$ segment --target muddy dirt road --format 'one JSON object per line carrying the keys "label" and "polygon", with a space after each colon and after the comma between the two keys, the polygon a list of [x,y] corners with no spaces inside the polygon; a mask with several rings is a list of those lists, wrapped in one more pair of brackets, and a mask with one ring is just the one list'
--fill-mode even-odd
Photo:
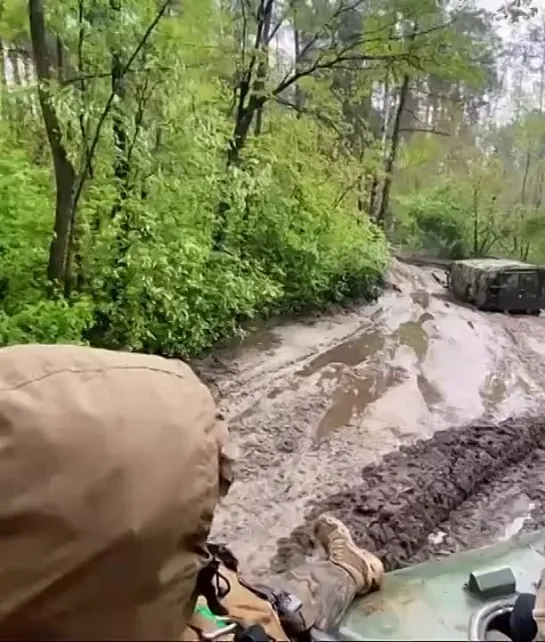
{"label": "muddy dirt road", "polygon": [[307,536],[307,520],[323,508],[347,518],[356,530],[358,542],[377,548],[391,566],[508,536],[513,529],[533,526],[545,495],[545,426],[533,421],[497,424],[509,416],[535,415],[545,404],[545,318],[485,314],[452,302],[432,276],[432,270],[397,263],[391,273],[391,287],[376,305],[355,307],[328,317],[280,326],[251,336],[241,348],[225,351],[199,367],[211,379],[239,450],[237,479],[216,517],[213,536],[228,543],[254,577],[296,564],[312,548]]}

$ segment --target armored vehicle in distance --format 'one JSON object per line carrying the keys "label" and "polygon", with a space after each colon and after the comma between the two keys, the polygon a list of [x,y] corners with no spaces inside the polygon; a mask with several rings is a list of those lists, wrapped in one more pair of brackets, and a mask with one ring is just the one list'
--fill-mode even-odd
{"label": "armored vehicle in distance", "polygon": [[472,259],[455,261],[451,264],[448,279],[449,286],[455,298],[472,304],[481,310],[539,314],[540,310],[545,308],[545,267],[538,266],[527,263],[506,259]]}

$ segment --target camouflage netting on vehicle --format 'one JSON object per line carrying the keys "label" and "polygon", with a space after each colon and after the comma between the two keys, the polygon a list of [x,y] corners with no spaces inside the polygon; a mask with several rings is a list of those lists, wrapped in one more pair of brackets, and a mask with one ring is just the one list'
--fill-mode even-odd
{"label": "camouflage netting on vehicle", "polygon": [[[451,289],[456,298],[473,303],[479,306],[485,306],[488,302],[489,288],[501,273],[510,271],[535,270],[535,266],[517,261],[498,259],[473,259],[453,262],[450,270],[449,279]],[[504,285],[516,291],[518,287],[518,280],[516,274],[512,275],[513,282],[510,287],[508,282]]]}

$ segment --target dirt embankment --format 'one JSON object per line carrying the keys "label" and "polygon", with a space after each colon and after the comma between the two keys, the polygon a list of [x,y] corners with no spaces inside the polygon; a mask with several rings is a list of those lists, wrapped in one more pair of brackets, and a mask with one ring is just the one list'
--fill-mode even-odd
{"label": "dirt embankment", "polygon": [[[532,415],[545,405],[545,318],[525,318],[483,313],[452,302],[432,274],[434,269],[395,264],[391,277],[392,286],[375,306],[357,306],[326,317],[271,328],[249,337],[242,347],[227,350],[200,364],[200,371],[209,374],[240,454],[236,481],[215,518],[213,537],[227,542],[255,578],[295,563],[311,548],[305,536],[307,520],[321,510],[333,510],[355,528],[358,541],[379,550],[391,567],[433,553],[439,553],[498,537],[532,513],[537,515],[545,466],[540,458],[543,431],[538,421],[497,423],[509,416]],[[510,482],[502,484],[503,471],[514,471]],[[495,484],[493,497],[486,493]]]}

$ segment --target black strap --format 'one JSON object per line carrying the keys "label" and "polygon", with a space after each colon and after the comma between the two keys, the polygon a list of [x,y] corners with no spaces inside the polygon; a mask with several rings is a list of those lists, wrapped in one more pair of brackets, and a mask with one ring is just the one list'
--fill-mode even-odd
{"label": "black strap", "polygon": [[[196,589],[197,593],[205,598],[212,613],[217,616],[224,616],[228,615],[228,610],[218,601],[223,597],[231,590],[230,583],[219,571],[219,560],[214,558],[201,569],[198,575]],[[219,583],[222,579],[227,585],[226,590],[222,591]]]}
{"label": "black strap", "polygon": [[217,559],[229,570],[233,572],[238,573],[238,561],[235,556],[227,546],[223,545],[213,544],[209,544],[208,549],[212,556]]}
{"label": "black strap", "polygon": [[235,632],[234,642],[277,642],[269,636],[261,625],[257,624],[246,627],[239,626]]}
{"label": "black strap", "polygon": [[[279,618],[282,626],[289,639],[301,642],[311,642],[310,632],[304,629],[304,623],[300,613],[294,614],[287,614],[281,607],[281,594],[272,591],[266,587],[253,585],[243,580],[238,573],[238,561],[231,551],[224,545],[209,544],[207,548],[211,555],[211,559],[200,572],[197,581],[197,592],[205,598],[212,613],[218,616],[229,615],[227,610],[219,601],[228,594],[231,589],[230,583],[219,571],[220,563],[232,572],[237,573],[238,582],[259,598],[267,602],[273,607]],[[249,627],[242,629],[258,636],[258,630]],[[253,637],[243,637],[239,639],[251,641]],[[225,583],[225,588],[220,587],[221,580]],[[256,642],[261,638],[255,638]]]}

